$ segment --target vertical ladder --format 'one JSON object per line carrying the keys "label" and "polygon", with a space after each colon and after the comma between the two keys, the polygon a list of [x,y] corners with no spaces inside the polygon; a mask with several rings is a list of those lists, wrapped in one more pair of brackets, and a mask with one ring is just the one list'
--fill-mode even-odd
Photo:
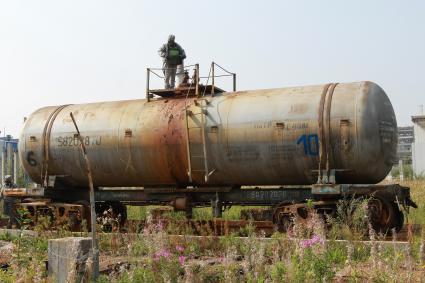
{"label": "vertical ladder", "polygon": [[[188,167],[188,171],[189,181],[192,182],[193,180],[193,173],[198,172],[204,172],[205,183],[207,183],[211,174],[216,170],[209,171],[206,138],[206,125],[208,112],[207,109],[209,102],[206,98],[199,98],[194,100],[194,105],[198,107],[199,111],[194,113],[193,111],[189,110],[186,105],[185,112],[186,127],[187,139],[187,145]],[[193,154],[193,147],[194,143],[192,130],[200,130],[200,139],[202,143],[202,155]],[[194,164],[198,164],[200,162],[194,162],[194,160],[201,160],[204,168],[194,168]],[[193,120],[192,123],[197,120],[201,124],[198,126],[191,126],[189,121],[190,117]],[[199,117],[199,119],[194,119],[195,117]]]}

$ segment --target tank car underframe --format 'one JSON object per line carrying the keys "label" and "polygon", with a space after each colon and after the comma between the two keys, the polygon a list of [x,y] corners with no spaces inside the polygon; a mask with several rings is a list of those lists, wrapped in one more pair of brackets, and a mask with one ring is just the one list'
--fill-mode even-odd
{"label": "tank car underframe", "polygon": [[[400,211],[407,211],[409,207],[416,207],[410,196],[410,189],[396,184],[389,185],[329,184],[317,184],[309,186],[261,187],[250,188],[232,187],[171,188],[167,187],[143,188],[126,188],[122,187],[98,188],[95,193],[97,207],[112,207],[117,213],[126,217],[125,205],[169,205],[178,211],[186,211],[187,215],[191,216],[192,208],[211,206],[214,217],[220,218],[224,210],[232,205],[253,206],[271,206],[270,219],[261,220],[272,220],[280,231],[285,231],[295,216],[304,219],[308,218],[307,212],[313,208],[320,214],[331,214],[335,213],[338,201],[342,199],[359,198],[369,198],[369,210],[373,227],[379,232],[387,232],[393,228],[400,229],[403,224],[404,214]],[[80,215],[85,215],[88,210],[89,191],[85,188],[45,188],[41,196],[39,190],[36,197],[26,194],[13,197],[15,203],[29,197],[33,198],[30,202],[26,202],[24,206],[29,208],[34,201],[34,210],[41,206],[37,198],[47,199],[46,205],[41,208],[53,207],[52,211],[57,211],[61,205],[74,204],[80,207]],[[7,198],[7,190],[4,194]],[[121,218],[122,223],[126,220]]]}

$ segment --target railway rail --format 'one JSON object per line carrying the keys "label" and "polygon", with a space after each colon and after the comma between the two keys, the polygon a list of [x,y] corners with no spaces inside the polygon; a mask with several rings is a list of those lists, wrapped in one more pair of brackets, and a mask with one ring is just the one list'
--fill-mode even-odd
{"label": "railway rail", "polygon": [[[229,235],[233,233],[241,236],[245,236],[250,232],[267,237],[272,236],[277,230],[276,225],[271,221],[232,220],[218,219],[212,220],[181,220],[177,221],[173,220],[172,223],[173,227],[189,227],[194,235],[203,236],[207,235],[212,236],[222,236]],[[391,232],[386,235],[378,235],[378,238],[384,241],[411,241],[414,236],[420,236],[423,229],[422,225],[418,224],[406,224],[393,236]],[[123,230],[132,231],[137,231],[138,228],[145,227],[147,221],[141,220],[130,220]],[[156,222],[161,222],[166,228],[170,221],[169,219],[161,219]]]}
{"label": "railway rail", "polygon": [[[177,233],[182,236],[218,236],[235,235],[243,237],[252,233],[267,238],[272,236],[278,230],[275,224],[271,221],[246,220],[242,219],[238,220],[216,219],[208,220],[195,220],[191,219],[185,220],[177,220],[164,217],[166,218],[156,218],[150,221],[142,220],[127,220],[124,226],[120,226],[108,227],[103,230],[103,234],[126,233],[134,234],[143,233],[143,229],[149,225],[161,226],[162,229],[173,235]],[[423,230],[423,226],[419,224],[405,224],[394,236],[391,232],[386,235],[378,235],[378,238],[383,241],[387,241],[410,242],[416,236],[420,236]],[[3,229],[10,228],[8,218],[0,218],[0,225]],[[29,225],[28,230],[34,227]],[[51,230],[56,230],[53,226]],[[368,238],[363,241],[369,241]],[[75,233],[80,234],[81,231]]]}

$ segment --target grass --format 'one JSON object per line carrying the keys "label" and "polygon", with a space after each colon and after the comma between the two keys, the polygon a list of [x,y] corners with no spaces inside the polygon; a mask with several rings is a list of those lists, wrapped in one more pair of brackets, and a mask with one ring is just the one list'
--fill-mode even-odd
{"label": "grass", "polygon": [[[166,236],[164,230],[156,228],[147,230],[133,242],[136,257],[143,257],[147,260],[142,264],[133,264],[126,273],[101,278],[101,282],[329,282],[333,281],[354,282],[388,282],[417,281],[425,270],[424,261],[424,238],[417,238],[403,248],[395,244],[383,245],[375,240],[380,236],[371,234],[371,242],[367,244],[351,241],[343,242],[334,241],[341,235],[342,231],[327,232],[322,219],[315,214],[308,222],[296,222],[290,233],[286,234],[275,233],[271,239],[266,240],[260,235],[256,235],[251,231],[247,238],[240,238],[232,234],[221,238],[175,239]],[[353,223],[356,231],[349,231],[352,235],[362,232],[357,231],[368,226],[365,217],[367,210],[357,212],[349,219],[351,214],[334,220],[334,229],[351,229],[345,223]],[[421,182],[413,188],[414,194],[421,194]],[[235,216],[240,214],[241,208],[235,207],[231,215]],[[166,256],[158,257],[158,252],[167,251]],[[176,245],[183,247],[180,252],[176,251]],[[178,260],[179,256],[184,256],[184,262]]]}
{"label": "grass", "polygon": [[[149,211],[159,207],[128,207],[128,215],[130,219],[145,219],[148,223],[139,234],[122,233],[117,235],[100,233],[99,238],[101,258],[123,258],[128,264],[107,275],[102,275],[98,282],[272,282],[330,282],[334,281],[351,282],[408,282],[425,281],[423,275],[425,271],[425,235],[414,238],[412,242],[404,246],[393,244],[384,245],[376,241],[380,235],[369,234],[371,242],[367,244],[354,241],[358,235],[363,235],[368,226],[362,211],[333,219],[333,230],[327,231],[321,217],[315,216],[308,221],[295,222],[293,229],[287,234],[276,233],[268,239],[254,233],[252,229],[246,229],[248,237],[242,238],[233,233],[222,237],[201,237],[197,238],[183,237],[170,237],[160,224],[149,222]],[[0,240],[13,243],[15,247],[9,261],[9,268],[0,270],[0,282],[49,282],[44,266],[47,255],[48,240],[68,236],[74,235],[65,228],[52,232],[38,225],[39,237],[15,237],[5,234],[0,234]],[[425,181],[406,181],[401,184],[410,187],[413,200],[420,206],[417,210],[410,209],[409,221],[413,223],[425,224]],[[243,207],[234,206],[223,214],[226,219],[239,219]],[[208,219],[212,217],[210,208],[195,208],[194,217],[198,219]],[[182,213],[172,213],[173,217],[185,217]],[[343,236],[349,240],[345,242],[335,241]],[[353,223],[350,228],[345,223]],[[87,236],[87,232],[80,235]]]}
{"label": "grass", "polygon": [[[128,219],[137,220],[146,220],[147,216],[151,210],[160,208],[164,208],[164,206],[146,206],[142,207],[138,206],[127,206],[127,211]],[[223,212],[223,219],[231,220],[235,220],[240,219],[241,215],[241,211],[249,209],[258,208],[268,208],[265,206],[233,206]],[[212,210],[210,207],[199,207],[193,209],[193,218],[197,220],[209,220],[213,219]],[[169,212],[173,218],[184,218],[184,212]],[[172,209],[171,207],[168,208]]]}
{"label": "grass", "polygon": [[420,224],[425,225],[425,181],[423,180],[408,180],[399,183],[404,186],[410,187],[411,191],[411,197],[414,202],[418,205],[418,209],[410,209],[410,212],[408,218],[410,223]]}
{"label": "grass", "polygon": [[[107,275],[102,275],[98,282],[273,282],[323,282],[340,281],[361,282],[365,281],[378,282],[411,282],[420,277],[425,270],[423,245],[424,239],[419,238],[405,247],[400,247],[395,244],[383,245],[371,238],[372,242],[368,244],[350,241],[339,242],[326,232],[324,223],[319,216],[313,216],[309,222],[296,222],[293,230],[288,234],[275,233],[269,240],[252,232],[244,239],[231,234],[221,238],[211,237],[192,238],[188,237],[170,237],[161,225],[149,223],[140,234],[100,234],[100,248],[102,257],[122,258],[130,264]],[[15,282],[20,279],[24,282],[49,282],[42,264],[47,257],[47,239],[72,235],[67,230],[55,232],[41,231],[38,238],[24,237],[20,239],[19,251],[15,250],[8,271],[0,271],[0,282]],[[0,235],[2,239],[18,243],[18,237],[8,237]]]}
{"label": "grass", "polygon": [[[334,281],[353,282],[399,282],[403,281],[414,282],[425,271],[420,252],[420,238],[406,248],[390,245],[383,246],[377,242],[368,245],[354,242],[336,242],[326,236],[323,223],[316,218],[309,223],[297,223],[293,233],[288,235],[277,233],[267,240],[253,233],[242,239],[231,234],[221,238],[197,238],[199,239],[169,237],[160,225],[151,225],[138,235],[124,234],[112,237],[105,234],[100,234],[100,247],[102,256],[125,258],[130,264],[119,271],[101,276],[98,282],[267,282],[330,282]],[[55,233],[45,232],[36,238],[24,237],[21,241],[19,258],[14,256],[7,271],[0,271],[0,282],[15,282],[20,279],[24,282],[50,282],[43,267],[43,263],[47,258],[47,239],[59,237]],[[3,236],[3,239],[17,243],[18,239]],[[300,234],[312,236],[307,239],[297,238]],[[61,237],[69,235],[68,231],[62,231]],[[312,240],[316,236],[317,240]]]}

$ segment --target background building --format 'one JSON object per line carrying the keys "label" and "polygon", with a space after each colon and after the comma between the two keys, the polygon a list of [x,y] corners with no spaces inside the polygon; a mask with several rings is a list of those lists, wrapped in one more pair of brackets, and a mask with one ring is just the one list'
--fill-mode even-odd
{"label": "background building", "polygon": [[0,143],[1,153],[0,157],[1,165],[0,172],[1,174],[0,185],[2,185],[4,180],[4,175],[11,175],[15,183],[17,182],[20,170],[19,160],[18,153],[18,139],[13,139],[9,134],[8,136],[0,138]]}
{"label": "background building", "polygon": [[414,173],[417,175],[425,175],[425,115],[421,115],[419,116],[412,116],[412,120],[414,124],[414,142],[412,148],[412,161]]}
{"label": "background building", "polygon": [[409,126],[405,127],[398,127],[398,140],[397,157],[396,164],[398,164],[399,160],[403,160],[403,164],[412,164],[412,145],[414,141],[414,127],[412,126]]}

